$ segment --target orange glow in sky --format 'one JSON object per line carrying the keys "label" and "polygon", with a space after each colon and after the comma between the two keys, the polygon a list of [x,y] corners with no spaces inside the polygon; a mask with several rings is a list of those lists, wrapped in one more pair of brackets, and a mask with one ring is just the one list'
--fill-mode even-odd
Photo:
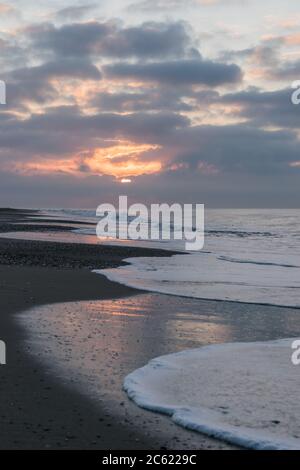
{"label": "orange glow in sky", "polygon": [[[161,163],[159,160],[144,158],[148,152],[159,149],[159,146],[146,144],[137,144],[125,141],[120,141],[114,145],[108,147],[96,149],[92,154],[83,157],[79,156],[62,159],[47,159],[36,161],[31,161],[24,164],[18,164],[16,169],[21,172],[30,174],[35,173],[68,173],[80,175],[81,174],[91,174],[108,175],[113,176],[122,183],[132,183],[131,177],[158,172],[161,170]],[[84,171],[81,169],[84,165]]]}
{"label": "orange glow in sky", "polygon": [[130,142],[121,142],[113,146],[106,148],[100,148],[96,149],[93,155],[85,158],[85,163],[93,173],[106,174],[114,176],[119,179],[125,179],[129,177],[158,172],[161,170],[161,162],[154,159],[142,158],[147,152],[155,150],[159,148],[158,146],[146,144],[137,144]]}

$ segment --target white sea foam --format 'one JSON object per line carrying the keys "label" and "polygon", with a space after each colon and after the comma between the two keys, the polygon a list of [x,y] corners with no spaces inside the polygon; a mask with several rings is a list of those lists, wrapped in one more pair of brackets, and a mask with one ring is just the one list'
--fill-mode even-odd
{"label": "white sea foam", "polygon": [[215,253],[201,253],[197,254],[176,255],[171,258],[132,258],[125,260],[131,264],[118,268],[95,271],[103,274],[111,280],[139,289],[167,294],[203,299],[232,301],[294,307],[300,307],[300,268],[265,263],[245,262],[230,262],[218,258]]}
{"label": "white sea foam", "polygon": [[286,339],[277,341],[254,343],[239,343],[209,346],[160,357],[152,360],[144,367],[136,370],[125,378],[124,387],[130,398],[143,408],[169,415],[178,425],[242,446],[253,449],[300,449],[300,405],[299,401],[300,369],[291,364],[291,340]]}

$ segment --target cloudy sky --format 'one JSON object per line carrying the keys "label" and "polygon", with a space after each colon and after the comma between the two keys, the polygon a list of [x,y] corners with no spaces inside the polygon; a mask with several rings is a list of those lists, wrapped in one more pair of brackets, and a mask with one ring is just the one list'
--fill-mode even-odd
{"label": "cloudy sky", "polygon": [[0,4],[0,78],[7,84],[7,106],[0,105],[0,206],[47,207],[94,207],[101,203],[114,201],[119,194],[126,194],[133,200],[143,202],[165,201],[196,202],[212,207],[300,207],[300,145],[299,137],[300,107],[291,104],[292,82],[300,79],[300,23],[299,0],[136,0],[99,0],[94,2],[70,0],[11,0]]}

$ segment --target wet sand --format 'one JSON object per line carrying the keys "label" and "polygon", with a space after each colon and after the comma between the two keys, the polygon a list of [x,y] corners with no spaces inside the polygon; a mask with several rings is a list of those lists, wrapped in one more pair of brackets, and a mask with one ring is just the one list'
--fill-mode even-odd
{"label": "wet sand", "polygon": [[[168,447],[172,441],[176,448],[228,448],[226,445],[197,434],[178,429],[176,425],[169,425],[166,418],[144,412],[143,421],[154,420],[157,424],[155,436],[144,433],[143,422],[128,422],[115,407],[114,413],[105,407],[105,403],[96,403],[76,388],[65,384],[28,351],[27,335],[25,329],[18,324],[13,314],[35,306],[58,302],[99,299],[111,299],[137,294],[134,290],[113,283],[98,275],[85,270],[68,270],[48,268],[0,266],[0,338],[7,343],[7,364],[0,367],[0,418],[0,449],[41,449],[45,448],[84,449],[158,449]],[[130,369],[142,363],[137,349],[136,364],[130,362]],[[99,395],[108,393],[104,386]],[[156,355],[157,351],[152,349],[151,354]],[[140,414],[137,408],[136,417]],[[122,411],[122,403],[118,407]],[[133,414],[135,407],[132,403]]]}

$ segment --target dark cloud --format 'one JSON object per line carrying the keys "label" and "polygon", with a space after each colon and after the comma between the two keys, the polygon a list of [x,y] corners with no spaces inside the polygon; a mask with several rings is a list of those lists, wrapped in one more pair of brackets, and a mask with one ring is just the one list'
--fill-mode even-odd
{"label": "dark cloud", "polygon": [[102,113],[89,116],[74,113],[74,109],[72,106],[68,115],[65,113],[61,114],[59,109],[54,113],[49,113],[42,115],[36,115],[31,117],[27,124],[30,129],[43,130],[46,132],[79,132],[83,136],[98,138],[113,138],[117,137],[122,138],[130,138],[142,142],[153,142],[158,141],[164,136],[165,138],[177,128],[189,126],[190,122],[186,117],[173,113],[135,113],[126,115],[110,113]]}
{"label": "dark cloud", "polygon": [[242,73],[240,68],[234,64],[226,64],[198,58],[199,59],[188,59],[172,61],[145,63],[139,63],[133,64],[125,62],[106,66],[105,71],[108,76],[112,78],[127,78],[140,80],[148,82],[153,82],[167,83],[177,85],[188,85],[198,84],[215,87],[216,86],[229,83],[239,83],[242,79]]}
{"label": "dark cloud", "polygon": [[87,23],[74,23],[65,25],[58,27],[50,23],[43,24],[31,27],[27,31],[33,41],[33,46],[39,49],[51,51],[57,56],[76,57],[84,57],[96,52],[102,42],[109,33],[111,28],[110,24],[94,22],[89,22]]}
{"label": "dark cloud", "polygon": [[[185,93],[183,90],[178,91],[176,90],[162,87],[138,92],[111,93],[107,92],[100,93],[92,97],[90,101],[90,105],[95,108],[97,108],[101,111],[127,112],[169,110],[176,111],[190,111],[194,109],[192,105],[187,103],[183,100]],[[190,96],[188,92],[186,96]]]}
{"label": "dark cloud", "polygon": [[299,160],[299,142],[296,131],[268,131],[243,124],[238,125],[216,126],[196,126],[178,130],[169,141],[169,146],[172,145],[175,162],[187,164],[190,169],[197,169],[200,161],[213,165],[222,172],[243,173],[265,173],[269,174],[290,171],[289,162]]}
{"label": "dark cloud", "polygon": [[191,40],[184,22],[164,23],[147,22],[139,26],[131,27],[123,27],[118,23],[113,21],[101,23],[95,21],[84,23],[74,23],[57,27],[52,24],[46,24],[33,27],[27,30],[31,37],[36,48],[47,50],[52,52],[59,56],[75,57],[91,55],[111,57],[142,57],[147,58],[177,56],[184,55],[189,48]]}
{"label": "dark cloud", "polygon": [[128,115],[122,115],[110,113],[105,113],[88,116],[81,114],[78,107],[71,106],[67,107],[51,108],[46,113],[34,115],[25,120],[8,119],[0,121],[0,133],[1,149],[14,159],[17,151],[22,151],[24,160],[38,154],[40,158],[51,155],[56,158],[63,158],[67,154],[75,154],[86,149],[91,149],[106,146],[102,139],[126,139],[142,143],[155,143],[165,139],[178,129],[189,125],[189,119],[173,113],[136,113]]}
{"label": "dark cloud", "polygon": [[252,88],[247,90],[236,93],[227,94],[219,98],[214,97],[215,102],[218,102],[228,104],[236,104],[242,107],[240,110],[235,112],[242,117],[251,120],[255,125],[260,127],[270,125],[286,128],[299,128],[300,112],[300,107],[293,105],[291,98],[293,90],[289,88],[273,91],[263,91],[256,88]]}
{"label": "dark cloud", "polygon": [[38,66],[21,68],[9,73],[5,78],[7,85],[7,99],[10,109],[16,106],[21,106],[24,102],[35,101],[33,102],[45,103],[49,100],[59,96],[59,93],[51,83],[51,79],[67,79],[90,80],[101,80],[102,76],[98,68],[87,60],[80,59],[59,60],[48,62]]}
{"label": "dark cloud", "polygon": [[175,56],[183,56],[187,51],[191,41],[187,31],[186,26],[183,22],[169,23],[161,23],[147,22],[138,27],[125,28],[116,33],[113,37],[110,38],[104,48],[104,53],[113,57],[121,57],[132,56],[148,58]]}
{"label": "dark cloud", "polygon": [[67,77],[72,78],[97,80],[101,79],[101,74],[99,70],[95,65],[88,61],[83,59],[69,60],[57,60],[52,62],[48,62],[41,65],[29,68],[25,68],[13,71],[11,75],[15,80],[22,81],[31,81],[32,79],[41,80],[48,80],[52,78],[56,78]]}

